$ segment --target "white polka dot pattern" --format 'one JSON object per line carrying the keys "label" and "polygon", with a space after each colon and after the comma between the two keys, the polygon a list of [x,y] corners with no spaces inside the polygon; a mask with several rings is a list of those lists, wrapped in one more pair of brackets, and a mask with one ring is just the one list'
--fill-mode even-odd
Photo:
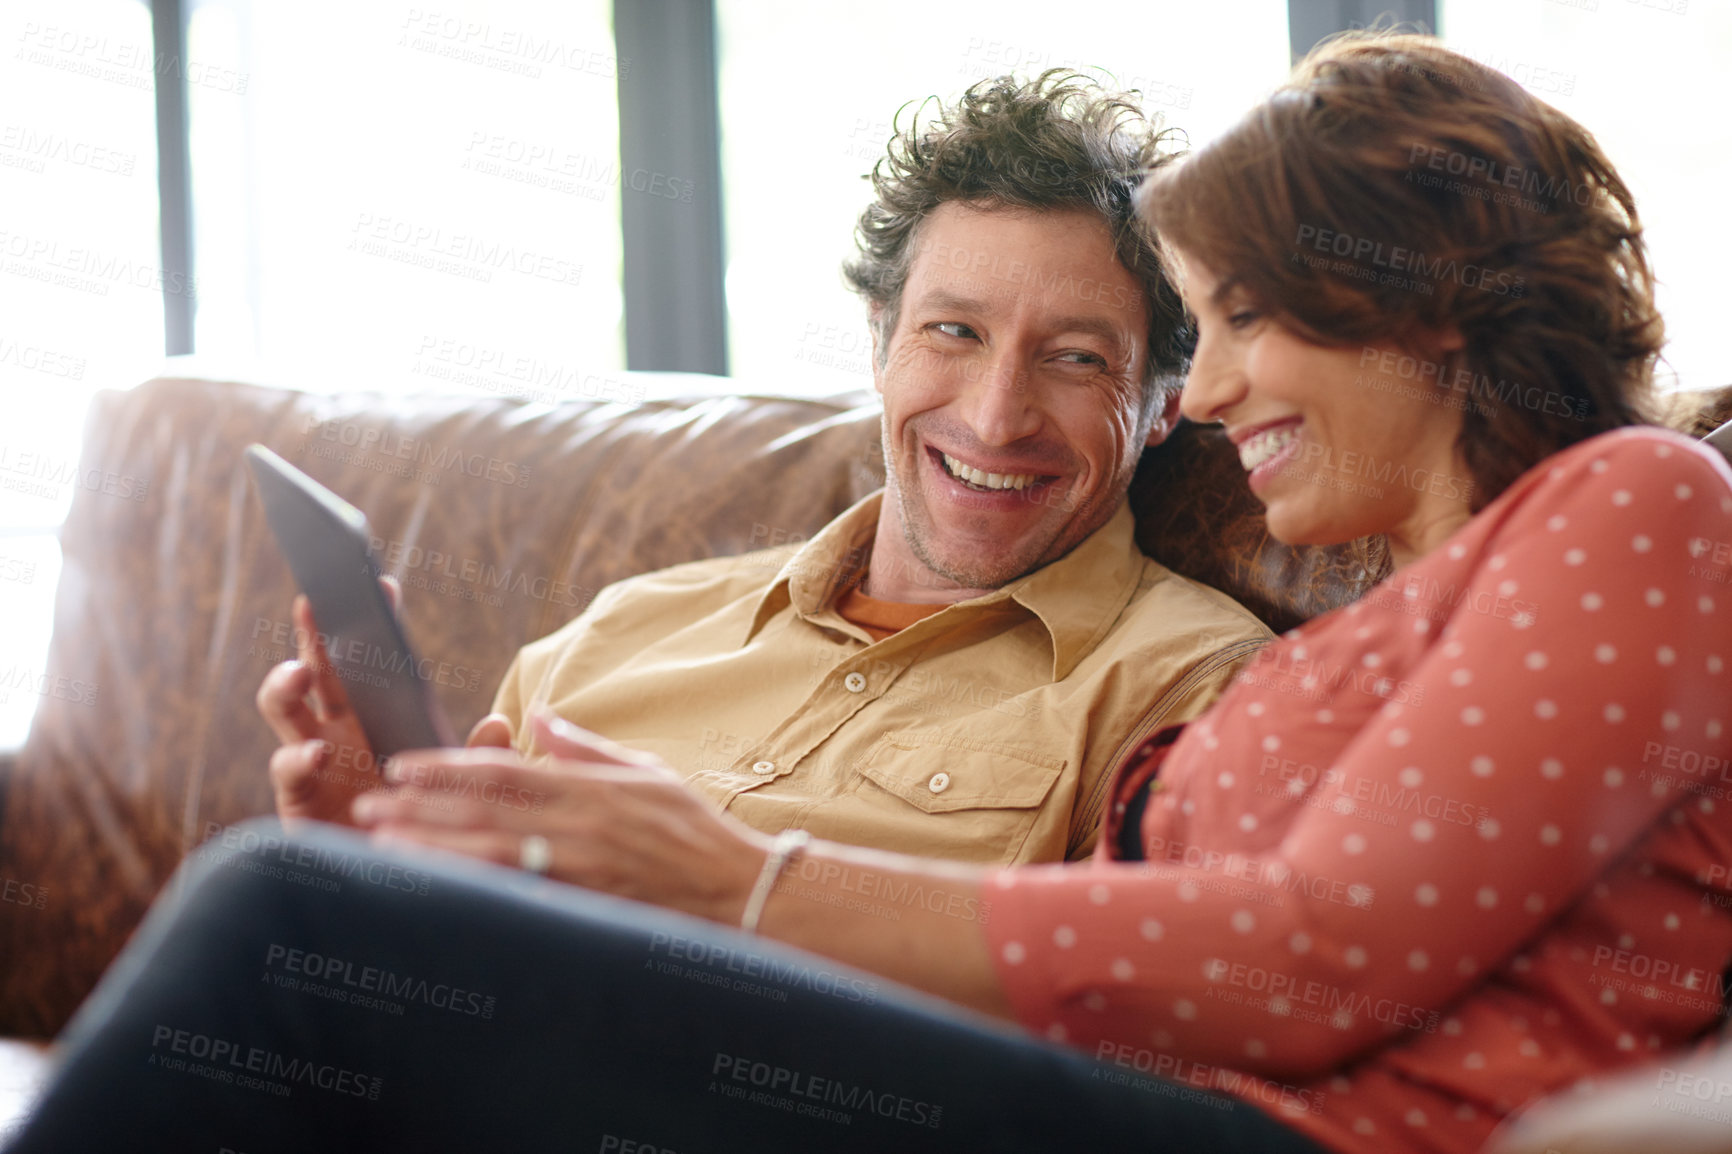
{"label": "white polka dot pattern", "polygon": [[[1571,1081],[1585,1055],[1676,1046],[1718,1018],[1712,1007],[1695,1016],[1608,982],[1610,941],[1632,958],[1645,951],[1716,977],[1732,955],[1732,882],[1724,906],[1701,909],[1677,862],[1713,866],[1695,822],[1732,844],[1732,806],[1690,792],[1704,758],[1732,764],[1726,662],[1732,651],[1726,583],[1692,571],[1690,542],[1732,542],[1732,483],[1706,452],[1674,435],[1638,428],[1594,438],[1527,474],[1441,548],[1409,565],[1346,611],[1315,619],[1270,646],[1210,713],[1211,750],[1196,733],[1180,736],[1161,769],[1163,804],[1148,807],[1141,830],[1150,865],[1025,872],[994,898],[988,931],[1001,979],[1022,1021],[1039,1034],[1060,1026],[1073,1046],[1161,1044],[1160,1054],[1256,1075],[1354,1065],[1301,1128],[1342,1151],[1412,1150],[1421,1130],[1438,1149],[1475,1150],[1528,1087]],[[1502,971],[1532,992],[1519,1022],[1482,982]],[[1494,1112],[1423,1086],[1466,1086]],[[1089,900],[1110,869],[1111,901]],[[1565,1001],[1533,1003],[1554,988]]]}

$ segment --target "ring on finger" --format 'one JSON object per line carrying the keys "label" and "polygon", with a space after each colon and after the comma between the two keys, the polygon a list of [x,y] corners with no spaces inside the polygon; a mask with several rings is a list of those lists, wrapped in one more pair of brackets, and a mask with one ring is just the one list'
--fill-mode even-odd
{"label": "ring on finger", "polygon": [[551,862],[551,847],[547,839],[539,834],[525,835],[520,843],[519,866],[525,871],[539,875],[547,875]]}

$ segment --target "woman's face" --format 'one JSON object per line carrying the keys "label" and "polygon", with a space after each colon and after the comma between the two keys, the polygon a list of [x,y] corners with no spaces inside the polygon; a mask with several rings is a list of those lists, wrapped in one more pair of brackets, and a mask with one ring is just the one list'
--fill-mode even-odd
{"label": "woman's face", "polygon": [[1182,397],[1182,412],[1196,422],[1222,422],[1247,471],[1252,490],[1265,505],[1270,534],[1289,544],[1336,544],[1374,533],[1386,533],[1397,565],[1429,551],[1467,520],[1473,495],[1471,476],[1454,449],[1462,414],[1452,403],[1471,399],[1438,383],[1442,354],[1460,345],[1459,336],[1442,338],[1430,359],[1384,343],[1332,348],[1309,343],[1267,316],[1238,284],[1187,258],[1181,260],[1183,293],[1198,323],[1198,345]]}

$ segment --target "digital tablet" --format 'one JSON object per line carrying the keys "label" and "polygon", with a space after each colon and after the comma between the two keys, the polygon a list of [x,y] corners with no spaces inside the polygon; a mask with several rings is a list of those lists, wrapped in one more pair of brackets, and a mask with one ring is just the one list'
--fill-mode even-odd
{"label": "digital tablet", "polygon": [[252,444],[244,451],[272,531],[298,585],[310,602],[317,629],[325,638],[328,655],[375,756],[382,759],[403,750],[458,745],[379,580],[381,571],[370,545],[371,531],[363,513],[262,445]]}

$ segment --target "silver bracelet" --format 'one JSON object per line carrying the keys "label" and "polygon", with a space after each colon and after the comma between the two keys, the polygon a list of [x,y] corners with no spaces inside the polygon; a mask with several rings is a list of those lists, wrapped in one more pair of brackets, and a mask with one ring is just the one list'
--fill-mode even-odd
{"label": "silver bracelet", "polygon": [[811,839],[805,830],[789,830],[777,835],[772,844],[753,890],[747,901],[740,925],[745,932],[755,934],[769,896],[787,865],[802,853]]}

